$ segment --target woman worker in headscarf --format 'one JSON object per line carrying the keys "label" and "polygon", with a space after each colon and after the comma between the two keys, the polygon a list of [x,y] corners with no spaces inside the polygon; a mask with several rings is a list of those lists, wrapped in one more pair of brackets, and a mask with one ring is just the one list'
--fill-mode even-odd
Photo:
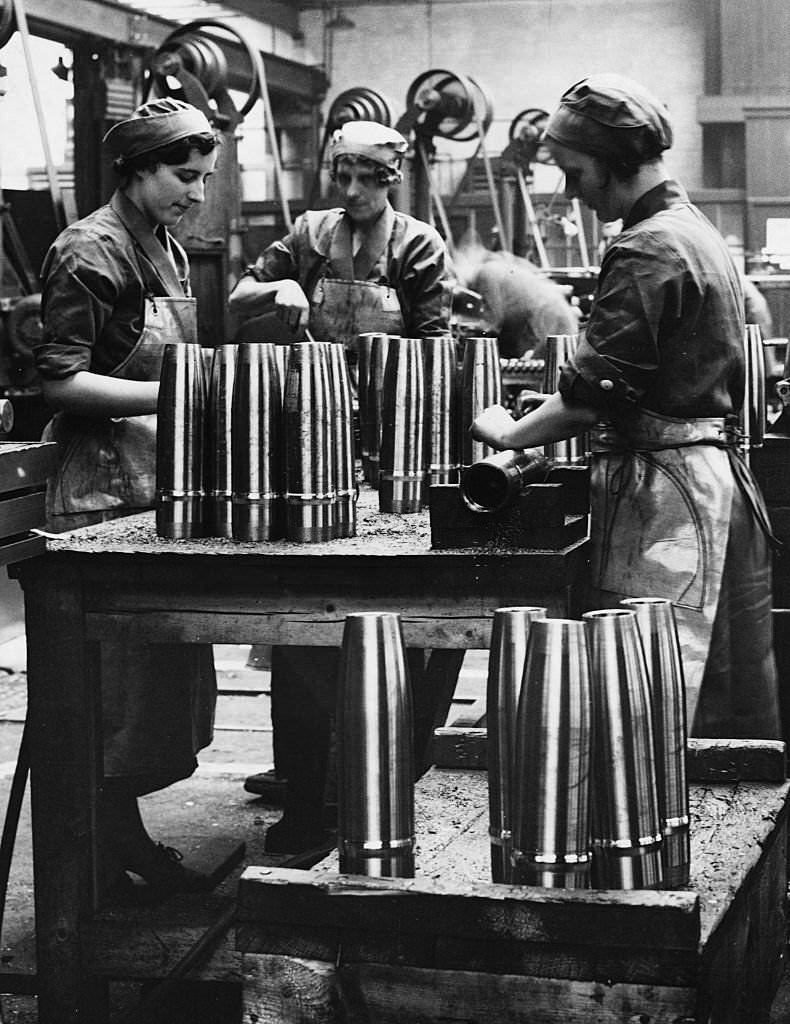
{"label": "woman worker in headscarf", "polygon": [[672,144],[672,130],[665,106],[637,83],[616,75],[598,74],[578,82],[565,93],[546,127],[546,143],[565,176],[565,196],[582,200],[605,223],[622,218],[623,228],[604,255],[590,317],[574,356],[562,370],[558,392],[536,397],[534,409],[517,422],[501,407],[488,408],[472,425],[473,436],[500,449],[531,447],[590,431],[592,452],[591,485],[591,605],[610,608],[626,597],[652,596],[673,600],[684,662],[688,720],[694,735],[718,737],[778,738],[780,734],[776,669],[772,646],[770,546],[763,500],[736,446],[733,427],[744,398],[744,305],[742,283],[723,239],[667,172],[662,155]]}
{"label": "woman worker in headscarf", "polygon": [[[194,204],[201,203],[216,162],[217,137],[202,111],[178,100],[166,98],[149,101],[104,136],[121,183],[107,204],[63,230],[47,253],[42,270],[42,338],[34,354],[45,400],[56,411],[43,436],[58,443],[59,464],[47,491],[48,530],[59,532],[153,508],[156,476],[156,410],[162,355],[166,342],[197,341],[195,299],[191,297],[187,254],[169,231]],[[147,895],[154,897],[201,887],[205,879],[181,863],[181,853],[150,838],[140,816],[138,797],[189,776],[196,769],[196,752],[211,741],[216,690],[212,651],[208,645],[142,645],[115,641],[100,644],[104,778],[99,807],[100,870],[106,885],[128,887],[132,871],[147,883]]]}

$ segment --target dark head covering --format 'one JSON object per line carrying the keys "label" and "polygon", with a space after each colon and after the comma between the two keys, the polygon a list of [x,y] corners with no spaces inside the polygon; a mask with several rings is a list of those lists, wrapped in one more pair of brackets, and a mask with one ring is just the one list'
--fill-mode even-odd
{"label": "dark head covering", "polygon": [[113,126],[104,137],[103,141],[114,158],[133,158],[193,135],[204,134],[214,135],[211,124],[202,112],[192,105],[177,99],[166,97],[148,102],[137,108],[129,118]]}
{"label": "dark head covering", "polygon": [[672,145],[673,135],[668,113],[664,104],[638,83],[624,76],[602,73],[585,78],[568,89],[561,98],[559,107],[548,121],[545,137],[576,151],[603,158],[612,163],[640,164],[658,156]]}

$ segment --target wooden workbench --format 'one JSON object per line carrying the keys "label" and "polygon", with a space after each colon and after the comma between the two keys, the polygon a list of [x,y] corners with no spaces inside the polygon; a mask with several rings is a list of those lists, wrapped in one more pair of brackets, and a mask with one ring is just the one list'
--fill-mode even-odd
{"label": "wooden workbench", "polygon": [[423,672],[413,671],[416,751],[425,760],[434,726],[443,722],[464,650],[488,648],[494,608],[523,603],[545,605],[550,615],[576,615],[586,575],[587,541],[577,541],[561,551],[431,550],[428,514],[379,516],[375,492],[362,491],[357,537],[318,545],[299,545],[282,541],[255,545],[216,539],[169,541],[156,537],[152,512],[50,538],[46,554],[11,567],[24,590],[27,640],[28,716],[31,758],[37,969],[40,1020],[50,1024],[106,1020],[106,983],[93,978],[86,964],[89,927],[96,905],[95,795],[100,773],[97,654],[100,640],[125,638],[156,643],[256,643],[340,645],[346,613],[368,610],[399,611],[408,648],[433,651]]}
{"label": "wooden workbench", "polygon": [[691,784],[691,879],[685,891],[571,891],[490,883],[486,773],[478,769],[433,768],[416,784],[416,870],[414,879],[380,879],[338,874],[336,854],[309,871],[249,866],[240,879],[237,948],[242,952],[243,1021],[275,1020],[282,1024],[414,1024],[666,1024],[765,1024],[782,973],[786,943],[785,895],[788,782],[737,780],[721,767],[723,750],[712,749],[711,776],[726,781]]}

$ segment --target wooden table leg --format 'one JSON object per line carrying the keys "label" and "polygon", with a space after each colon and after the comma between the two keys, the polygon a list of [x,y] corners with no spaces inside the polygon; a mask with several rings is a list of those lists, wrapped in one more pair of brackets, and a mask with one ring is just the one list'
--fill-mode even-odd
{"label": "wooden table leg", "polygon": [[[409,649],[409,663],[413,693],[415,770],[417,778],[421,777],[432,763],[432,748],[434,729],[445,725],[466,651],[460,649],[435,649],[430,652],[425,663],[425,652]],[[422,667],[417,656],[422,655]]]}
{"label": "wooden table leg", "polygon": [[38,1011],[41,1024],[64,1024],[76,1021],[99,1024],[108,1020],[108,984],[90,977],[86,961],[86,930],[96,904],[96,797],[101,768],[99,713],[98,644],[85,645],[81,589],[66,579],[30,574],[24,584],[27,644],[28,709],[31,764],[31,799],[36,927]]}

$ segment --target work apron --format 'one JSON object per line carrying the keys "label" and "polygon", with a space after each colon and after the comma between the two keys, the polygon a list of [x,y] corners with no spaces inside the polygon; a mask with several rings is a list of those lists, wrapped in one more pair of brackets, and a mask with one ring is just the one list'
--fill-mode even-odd
{"label": "work apron", "polygon": [[[736,465],[737,455],[728,445],[723,418],[678,420],[642,412],[621,434],[607,424],[591,432],[591,562],[592,604],[600,608],[615,606],[626,597],[663,597],[674,603],[685,678],[687,721],[694,724],[722,588],[733,509],[750,518],[757,534],[753,513],[762,502],[747,473]],[[762,700],[760,692],[753,693],[754,700]]]}
{"label": "work apron", "polygon": [[[387,207],[356,253],[353,253],[351,228],[347,218],[342,218],[334,228],[328,247],[328,262],[323,265],[309,297],[310,307],[310,330],[317,341],[340,341],[354,355],[359,334],[377,332],[400,336],[404,330],[402,310],[397,290],[392,285],[366,280],[383,260],[385,274],[391,263],[392,235],[395,223],[393,210]],[[328,265],[332,266],[333,274],[328,273]]]}
{"label": "work apron", "polygon": [[[212,742],[216,685],[211,645],[140,644],[114,641],[100,643],[104,758],[104,775],[127,778],[140,795],[189,776],[196,766],[195,753]],[[115,419],[89,418],[58,412],[44,430],[43,439],[59,443],[59,464],[48,489],[48,528],[56,533],[153,508],[156,482],[156,414]],[[183,295],[146,298],[143,330],[134,348],[109,375],[126,380],[159,380],[165,343],[196,341],[196,300]]]}

